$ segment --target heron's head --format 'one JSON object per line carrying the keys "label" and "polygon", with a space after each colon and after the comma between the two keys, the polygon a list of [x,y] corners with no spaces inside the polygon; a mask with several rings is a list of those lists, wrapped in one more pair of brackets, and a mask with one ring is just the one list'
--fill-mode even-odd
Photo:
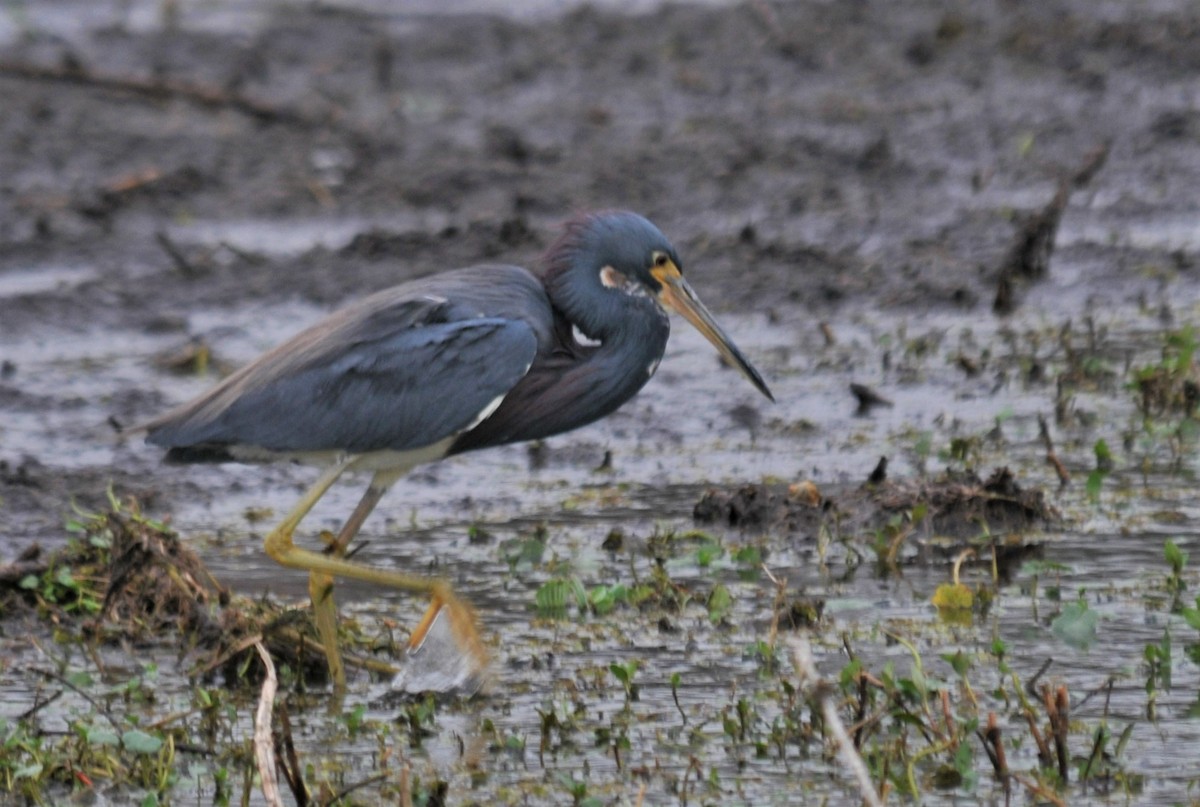
{"label": "heron's head", "polygon": [[[684,278],[680,259],[675,249],[663,233],[645,217],[628,211],[606,211],[576,218],[567,224],[566,232],[548,255],[549,273],[585,279],[590,282],[573,284],[578,303],[600,307],[603,301],[620,300],[622,296],[651,299],[661,308],[677,311],[710,341],[727,361],[735,367],[766,397],[775,400],[762,377],[720,327]],[[607,310],[620,310],[623,306],[602,306]]]}

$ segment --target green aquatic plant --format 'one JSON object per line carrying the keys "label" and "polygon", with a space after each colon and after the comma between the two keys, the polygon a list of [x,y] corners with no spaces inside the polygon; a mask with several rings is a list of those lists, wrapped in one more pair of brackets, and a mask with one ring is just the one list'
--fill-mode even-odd
{"label": "green aquatic plant", "polygon": [[1096,640],[1100,618],[1098,612],[1088,606],[1084,592],[1081,591],[1077,600],[1064,604],[1058,616],[1053,619],[1050,626],[1053,634],[1069,646],[1079,649],[1088,649]]}

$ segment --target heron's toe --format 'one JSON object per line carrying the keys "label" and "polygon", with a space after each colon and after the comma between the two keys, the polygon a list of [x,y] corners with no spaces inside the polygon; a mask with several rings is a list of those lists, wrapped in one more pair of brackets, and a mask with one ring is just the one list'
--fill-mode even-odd
{"label": "heron's toe", "polygon": [[479,635],[475,613],[471,606],[452,596],[440,602],[435,598],[429,613],[413,634],[402,670],[393,680],[391,687],[394,691],[411,693],[432,691],[442,693],[456,692],[469,695],[477,693],[486,687],[490,677],[489,656]]}

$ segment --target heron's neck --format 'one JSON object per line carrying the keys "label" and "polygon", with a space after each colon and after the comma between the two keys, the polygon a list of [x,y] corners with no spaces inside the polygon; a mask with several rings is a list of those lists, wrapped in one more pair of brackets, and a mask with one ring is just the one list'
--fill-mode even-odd
{"label": "heron's neck", "polygon": [[599,267],[594,273],[578,265],[551,262],[545,271],[544,280],[547,293],[554,307],[560,311],[568,321],[589,338],[605,344],[620,337],[627,314],[626,309],[628,302],[618,293],[604,287],[600,282]]}
{"label": "heron's neck", "polygon": [[[522,440],[539,439],[568,431],[605,417],[638,392],[651,377],[664,352],[669,334],[669,320],[653,299],[627,296],[601,286],[597,269],[594,288],[589,288],[587,272],[547,271],[542,278],[547,295],[556,312],[555,339],[540,346],[541,359],[536,361],[524,379],[505,397],[498,410],[476,428],[462,435],[452,448],[452,453]],[[600,345],[582,348],[574,344],[571,325]]]}
{"label": "heron's neck", "polygon": [[657,301],[647,295],[639,295],[604,287],[600,280],[599,271],[591,272],[577,268],[547,275],[546,288],[552,303],[567,321],[586,336],[601,343],[580,354],[581,367],[590,367],[590,405],[597,410],[607,413],[636,393],[652,376],[664,354],[670,330],[669,318]]}

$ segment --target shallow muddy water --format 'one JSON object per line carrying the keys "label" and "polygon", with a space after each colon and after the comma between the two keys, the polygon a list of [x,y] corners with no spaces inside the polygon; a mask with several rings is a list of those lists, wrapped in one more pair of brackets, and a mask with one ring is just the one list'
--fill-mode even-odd
{"label": "shallow muddy water", "polygon": [[[740,547],[755,547],[790,591],[825,601],[825,619],[814,633],[819,667],[832,676],[845,664],[844,637],[869,669],[910,666],[911,656],[882,632],[895,632],[927,650],[926,674],[949,683],[954,675],[936,654],[959,650],[982,659],[973,686],[983,691],[994,678],[982,660],[995,638],[1005,641],[1012,667],[1025,678],[1052,659],[1047,675],[1080,697],[1116,683],[1073,714],[1073,719],[1135,724],[1120,764],[1145,776],[1144,803],[1179,797],[1194,781],[1188,767],[1200,730],[1195,718],[1200,671],[1182,656],[1176,660],[1171,690],[1157,694],[1157,722],[1147,723],[1142,649],[1160,641],[1168,623],[1181,646],[1191,630],[1163,611],[1164,539],[1198,553],[1191,452],[1173,469],[1162,446],[1144,446],[1148,474],[1139,473],[1136,445],[1091,504],[1082,489],[1095,439],[1137,430],[1135,398],[1118,384],[1076,394],[1074,405],[1093,425],[1056,429],[1060,455],[1078,479],[1061,493],[1038,438],[1037,416],[1053,412],[1054,387],[1022,383],[1021,366],[1033,344],[1053,344],[1061,321],[1031,310],[1000,326],[949,315],[925,316],[919,322],[889,314],[830,319],[833,346],[805,319],[768,325],[745,315],[725,315],[728,330],[767,375],[780,404],[761,404],[699,337],[679,328],[657,377],[634,402],[601,424],[547,442],[536,462],[527,446],[493,450],[419,469],[392,491],[365,532],[364,562],[445,574],[479,609],[495,652],[492,694],[439,710],[430,738],[402,753],[425,779],[444,780],[458,797],[562,801],[570,775],[604,801],[635,798],[646,766],[647,800],[679,799],[682,788],[700,802],[727,791],[748,803],[773,802],[781,788],[802,787],[810,798],[845,796],[835,765],[815,754],[756,757],[752,741],[732,742],[721,721],[740,700],[753,703],[760,730],[777,717],[781,674],[765,668],[752,649],[768,635],[774,586],[753,566],[733,560]],[[665,568],[674,583],[701,593],[720,582],[733,594],[730,613],[714,626],[701,599],[673,614],[622,607],[603,617],[544,619],[533,606],[539,588],[551,578],[574,578],[586,588],[648,579],[653,563],[644,546],[656,534],[692,530],[691,509],[707,488],[764,479],[811,480],[833,498],[861,484],[882,453],[894,478],[936,473],[948,461],[937,456],[957,437],[980,438],[972,463],[984,469],[1008,464],[1025,486],[1045,488],[1067,519],[1062,529],[1028,537],[1060,568],[1036,595],[1030,573],[1022,571],[997,589],[992,610],[965,625],[943,624],[928,600],[949,575],[947,563],[905,562],[898,572],[880,575],[861,535],[853,542],[861,562],[835,544],[820,563],[816,535],[772,529],[764,533],[701,526],[725,549],[716,562],[700,566],[694,547],[683,544]],[[61,456],[63,467],[138,466],[158,484],[187,484],[193,493],[173,500],[172,521],[218,577],[237,590],[303,601],[304,577],[280,572],[262,553],[257,537],[293,501],[313,472],[299,467],[155,467],[153,452],[140,445],[87,439],[76,416],[30,413],[19,429],[28,449]],[[185,399],[210,381],[162,375],[144,361],[175,338],[122,335],[111,348],[96,335],[77,341],[49,330],[23,350],[28,395],[51,396],[71,389],[79,365],[106,370],[89,393],[100,401],[130,386],[154,384],[168,401]],[[291,707],[300,756],[329,766],[333,780],[348,784],[378,773],[379,734],[345,735],[345,722],[323,716],[319,697],[308,710]],[[196,314],[196,330],[221,329],[224,358],[235,365],[320,313],[312,306],[284,305]],[[1089,314],[1104,337],[1096,358],[1116,368],[1154,363],[1162,349],[1159,313],[1126,306]],[[338,586],[344,610],[363,621],[402,626],[417,621],[424,603],[356,584]],[[1067,646],[1048,629],[1048,620],[1079,590],[1102,618],[1096,642],[1087,650]],[[631,703],[622,766],[593,736],[620,726],[625,701],[608,665],[636,661],[640,699]],[[398,708],[385,685],[356,678],[347,703],[367,706],[363,719],[393,727]],[[306,524],[307,532],[335,527],[361,491],[347,483],[334,489]],[[169,652],[159,657],[158,715],[192,697]],[[9,671],[6,700],[9,719],[24,710],[40,683]],[[850,382],[868,383],[895,403],[857,417]],[[545,529],[545,554],[534,564],[506,560],[538,527]],[[551,710],[573,728],[538,755],[541,720]],[[991,351],[987,374],[967,377],[954,357]],[[626,534],[626,549],[608,553],[599,546],[614,528]],[[1063,368],[1060,349],[1038,351],[1052,373]],[[30,664],[45,663],[12,636],[9,646]],[[1184,320],[1197,303],[1176,294],[1173,309]],[[691,764],[703,772],[706,784],[681,785]],[[1032,748],[1013,749],[1010,765],[1030,764]],[[201,763],[196,786],[202,795],[213,787]],[[485,543],[466,540],[480,526],[492,536]],[[597,471],[606,451],[612,454],[612,470]],[[933,449],[922,461],[917,445],[924,438]]]}
{"label": "shallow muddy water", "polygon": [[[1200,784],[1200,634],[1184,616],[1200,588],[1194,416],[1177,407],[1143,416],[1137,378],[1148,368],[1174,367],[1177,394],[1198,376],[1190,355],[1199,305],[1200,20],[1192,3],[982,3],[955,10],[928,3],[533,3],[527,15],[494,16],[495,3],[470,3],[451,15],[422,2],[399,13],[377,4],[217,3],[20,4],[0,14],[0,561],[34,543],[61,547],[74,508],[105,509],[108,485],[170,523],[234,591],[303,604],[307,583],[266,560],[260,539],[314,475],[300,467],[171,467],[114,428],[154,416],[351,298],[439,269],[488,260],[531,264],[572,210],[620,206],[647,212],[677,243],[693,286],[770,383],[778,404],[767,403],[680,320],[655,379],[607,420],[536,446],[508,446],[420,468],[396,485],[365,528],[360,561],[445,575],[479,610],[495,663],[489,694],[430,707],[360,672],[339,704],[320,685],[281,692],[309,786],[331,793],[370,779],[346,803],[394,802],[405,785],[421,803],[501,803],[706,804],[861,803],[795,684],[786,629],[771,646],[777,593],[823,602],[822,618],[807,631],[821,673],[836,682],[853,658],[894,697],[871,700],[864,755],[895,803],[1005,803],[974,726],[995,711],[1013,772],[1050,788],[1011,675],[1069,689],[1071,778],[1058,795],[1068,803],[1191,803]],[[157,732],[180,726],[196,748],[215,730],[217,751],[179,750],[160,790],[122,774],[55,780],[42,801],[203,803],[262,799],[245,756],[257,688],[189,678],[175,643],[90,648],[17,609],[0,621],[0,719],[8,740],[35,703],[62,692],[27,721],[45,749],[113,713]],[[1010,469],[1023,490],[1041,490],[1062,519],[1008,540],[1034,548],[993,582],[987,563],[968,562],[961,576],[992,604],[949,619],[930,603],[960,550],[987,542],[946,538],[917,523],[889,567],[880,547],[917,507],[883,511],[862,489],[882,455],[894,489],[934,482],[944,471]],[[1012,317],[991,313],[999,275],[1018,229],[1103,142],[1108,159],[1069,196],[1045,278],[1020,284]],[[693,521],[693,508],[709,491],[813,481],[841,525],[791,504],[796,520],[755,529]],[[342,612],[385,644],[402,645],[425,603],[358,584],[338,584]],[[536,605],[554,585],[576,585],[591,596],[647,586],[677,599],[548,614]],[[361,494],[358,480],[336,486],[304,524],[302,541],[339,524]],[[0,773],[18,795],[38,774],[26,750],[0,757]],[[965,752],[940,747],[941,692],[946,692]],[[1098,620],[1086,642],[1063,620],[1079,597]],[[850,384],[865,384],[891,402],[860,414]],[[187,370],[186,349],[201,341],[212,350],[209,373]],[[216,729],[205,728],[200,690],[227,708]],[[1044,417],[1069,485],[1047,460],[1038,417]],[[1084,786],[1079,772],[1103,730],[1110,738]],[[1163,551],[1168,539],[1192,557],[1174,577]],[[854,685],[838,690],[846,721],[856,721]],[[85,695],[62,682],[84,671],[93,679]],[[1014,802],[1034,803],[1033,786],[1014,782]],[[1146,647],[1171,648],[1165,667]]]}

